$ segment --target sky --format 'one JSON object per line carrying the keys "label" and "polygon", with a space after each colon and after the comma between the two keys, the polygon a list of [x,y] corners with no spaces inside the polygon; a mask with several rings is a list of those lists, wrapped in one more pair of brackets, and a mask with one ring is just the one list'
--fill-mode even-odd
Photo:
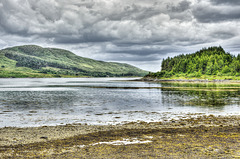
{"label": "sky", "polygon": [[0,49],[20,45],[38,45],[44,47],[52,47],[66,49],[71,51],[77,55],[97,60],[118,62],[131,64],[145,70],[155,72],[160,70],[161,60],[169,56],[172,57],[180,54],[193,53],[205,47],[216,46],[222,46],[228,52],[236,55],[240,52],[240,0],[0,0]]}

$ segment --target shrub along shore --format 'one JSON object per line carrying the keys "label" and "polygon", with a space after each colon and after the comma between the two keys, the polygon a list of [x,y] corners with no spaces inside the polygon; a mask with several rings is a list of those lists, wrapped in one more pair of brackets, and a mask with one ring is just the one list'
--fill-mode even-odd
{"label": "shrub along shore", "polygon": [[220,46],[218,47],[213,47],[205,48],[192,54],[188,54],[184,55],[184,54],[173,57],[168,57],[167,59],[163,59],[161,66],[161,71],[154,73],[150,73],[144,77],[164,79],[186,79],[219,80],[240,80],[240,53],[236,56],[232,55],[229,53],[225,52],[223,48]]}

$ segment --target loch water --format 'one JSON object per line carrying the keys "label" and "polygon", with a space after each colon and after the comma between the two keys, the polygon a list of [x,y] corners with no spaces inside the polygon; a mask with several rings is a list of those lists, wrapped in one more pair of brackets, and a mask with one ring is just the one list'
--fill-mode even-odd
{"label": "loch water", "polygon": [[108,124],[113,124],[142,121],[148,122],[163,121],[185,117],[193,117],[212,114],[215,115],[240,115],[240,84],[206,83],[161,83],[130,81],[135,78],[23,78],[12,78],[10,79],[4,78],[0,80],[0,127],[23,127],[36,126],[53,125],[70,124],[74,123],[99,124],[103,125]]}

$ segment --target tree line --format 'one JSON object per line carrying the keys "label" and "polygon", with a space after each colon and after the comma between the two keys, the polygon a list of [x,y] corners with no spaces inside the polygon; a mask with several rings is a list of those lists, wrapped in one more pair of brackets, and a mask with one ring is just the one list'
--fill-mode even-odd
{"label": "tree line", "polygon": [[197,52],[192,54],[185,54],[187,55],[182,54],[174,57],[168,57],[167,59],[163,59],[161,66],[162,71],[155,73],[150,73],[146,76],[157,77],[171,77],[172,75],[181,74],[191,74],[193,78],[194,77],[200,77],[203,75],[216,75],[220,76],[224,75],[231,76],[240,76],[240,53],[236,56],[232,55],[229,53],[225,52],[223,48],[221,46],[217,47],[214,47],[204,48]]}

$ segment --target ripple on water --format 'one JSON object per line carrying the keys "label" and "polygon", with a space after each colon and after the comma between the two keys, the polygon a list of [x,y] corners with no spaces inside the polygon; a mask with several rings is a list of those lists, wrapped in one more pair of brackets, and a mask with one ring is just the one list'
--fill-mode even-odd
{"label": "ripple on water", "polygon": [[149,122],[156,121],[168,121],[171,119],[178,119],[190,113],[195,114],[199,113],[206,114],[222,115],[237,114],[240,106],[239,91],[239,87],[235,85],[218,86],[214,85],[190,85],[184,84],[139,82],[119,81],[113,81],[113,79],[101,78],[84,79],[0,79],[0,117],[3,122],[0,123],[0,127],[9,126],[32,126],[53,125],[65,123],[65,124],[74,122],[78,123],[99,124],[114,124],[135,121],[145,121]]}

